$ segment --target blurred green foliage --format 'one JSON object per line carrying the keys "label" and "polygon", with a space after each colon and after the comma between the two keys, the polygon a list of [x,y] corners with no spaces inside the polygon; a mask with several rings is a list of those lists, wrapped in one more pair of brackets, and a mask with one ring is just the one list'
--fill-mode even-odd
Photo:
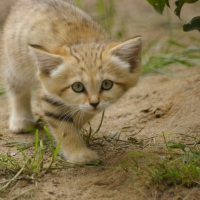
{"label": "blurred green foliage", "polygon": [[[156,11],[161,14],[163,13],[165,6],[166,6],[170,7],[169,0],[147,0],[148,3],[153,6]],[[200,17],[194,17],[189,23],[184,25],[183,28],[183,30],[187,32],[187,31],[196,30],[200,31]],[[174,11],[175,15],[176,15],[180,18],[182,6],[186,3],[194,3],[200,0],[175,0],[175,3],[176,7]]]}

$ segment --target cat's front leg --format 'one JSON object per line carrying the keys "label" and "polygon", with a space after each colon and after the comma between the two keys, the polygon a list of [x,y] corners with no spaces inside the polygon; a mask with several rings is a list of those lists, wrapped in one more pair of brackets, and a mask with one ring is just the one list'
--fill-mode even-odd
{"label": "cat's front leg", "polygon": [[82,138],[77,129],[72,122],[68,121],[62,122],[58,124],[58,123],[47,120],[52,130],[52,133],[58,143],[62,137],[61,149],[66,160],[74,163],[83,164],[88,164],[98,159],[98,155],[93,151],[86,147],[86,145]]}
{"label": "cat's front leg", "polygon": [[36,126],[35,125],[36,121],[33,115],[31,108],[31,93],[30,89],[24,89],[23,91],[17,92],[13,90],[9,90],[8,93],[9,99],[11,106],[11,114],[9,122],[9,127],[12,132],[19,133],[27,132],[28,131],[27,128]]}

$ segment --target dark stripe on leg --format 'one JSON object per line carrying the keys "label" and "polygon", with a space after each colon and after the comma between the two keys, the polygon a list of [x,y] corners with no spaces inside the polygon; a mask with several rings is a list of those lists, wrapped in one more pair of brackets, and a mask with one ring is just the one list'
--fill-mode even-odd
{"label": "dark stripe on leg", "polygon": [[65,114],[59,115],[49,112],[44,112],[45,116],[53,118],[57,120],[71,122],[73,122],[73,118],[68,114]]}

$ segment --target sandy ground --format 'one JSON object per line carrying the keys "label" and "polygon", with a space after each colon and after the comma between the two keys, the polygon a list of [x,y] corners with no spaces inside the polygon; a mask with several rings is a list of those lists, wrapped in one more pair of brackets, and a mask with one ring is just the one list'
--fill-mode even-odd
{"label": "sandy ground", "polygon": [[[148,182],[137,176],[132,172],[126,173],[120,167],[120,160],[129,159],[129,153],[135,151],[145,153],[152,153],[156,155],[160,155],[161,151],[158,146],[163,144],[162,133],[168,134],[167,140],[189,142],[191,141],[187,136],[200,137],[200,124],[199,120],[200,112],[200,67],[187,68],[179,66],[173,66],[167,69],[176,76],[151,73],[142,76],[138,85],[127,93],[123,98],[106,110],[105,116],[102,128],[96,137],[98,139],[91,143],[91,148],[98,152],[103,163],[99,166],[78,167],[50,172],[41,178],[37,179],[37,187],[32,183],[26,180],[18,180],[15,185],[0,195],[0,199],[10,200],[29,189],[34,188],[20,199],[26,200],[30,199],[41,200],[87,200],[91,199],[104,200],[141,200],[145,199],[154,200],[179,200],[186,199],[187,195],[192,192],[187,200],[196,200],[200,199],[200,191],[187,188],[180,186],[175,187],[159,186],[150,185]],[[166,17],[159,17],[145,1],[138,1],[124,0],[122,1],[117,1],[117,8],[121,14],[129,19],[127,35],[137,35],[142,33],[145,42],[156,36],[158,32],[166,29]],[[5,147],[3,143],[21,141],[34,142],[34,134],[17,135],[9,131],[7,123],[9,114],[6,96],[0,98],[0,150],[1,154],[13,154],[17,152],[14,146]],[[124,141],[118,141],[102,139],[113,133],[119,132],[124,127],[131,127],[122,133],[120,139]],[[40,106],[38,106],[37,98],[34,96],[33,108],[36,115],[41,113]],[[182,11],[188,13],[186,21],[197,11],[197,7],[192,7],[192,15],[190,9]],[[84,6],[88,11],[94,7],[93,1],[86,0]],[[126,142],[130,137],[143,142],[137,145]],[[97,115],[92,122],[93,127],[97,126],[100,120],[100,115]],[[173,26],[180,26],[182,22],[175,18],[171,19],[175,21]],[[2,21],[8,10],[9,1],[6,1],[5,15],[2,17]],[[0,182],[4,181],[6,177],[0,176]],[[3,1],[1,0],[0,7],[3,11]],[[147,14],[149,21],[146,20]],[[145,166],[145,160],[142,161]]]}

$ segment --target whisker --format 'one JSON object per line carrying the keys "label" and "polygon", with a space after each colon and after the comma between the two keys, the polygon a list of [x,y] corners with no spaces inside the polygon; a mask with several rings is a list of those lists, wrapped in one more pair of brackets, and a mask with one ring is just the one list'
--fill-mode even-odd
{"label": "whisker", "polygon": [[[64,113],[63,115],[67,114],[66,115],[68,114],[71,115],[72,119],[74,115],[77,111],[78,112],[79,109],[77,107],[76,109],[70,110],[69,111]],[[62,120],[59,126],[60,129],[64,129],[63,125],[64,126],[65,126],[65,122],[66,121]],[[73,124],[75,120],[73,118]]]}

